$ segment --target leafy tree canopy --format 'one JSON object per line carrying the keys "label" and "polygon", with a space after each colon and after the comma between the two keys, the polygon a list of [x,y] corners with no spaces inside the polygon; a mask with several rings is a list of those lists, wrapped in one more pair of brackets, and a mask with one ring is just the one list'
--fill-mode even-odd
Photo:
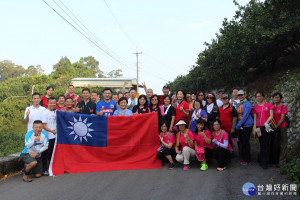
{"label": "leafy tree canopy", "polygon": [[264,72],[271,72],[274,68],[277,59],[284,55],[282,53],[299,54],[299,49],[293,47],[299,45],[300,37],[300,5],[298,0],[268,0],[262,1],[252,0],[245,6],[241,6],[235,0],[234,2],[238,9],[233,19],[229,20],[225,18],[221,27],[215,38],[209,43],[204,43],[206,46],[205,50],[200,53],[197,59],[196,64],[192,67],[187,75],[177,77],[174,81],[169,83],[172,91],[182,88],[195,92],[198,90],[209,90],[221,87],[231,87],[237,85],[245,85],[252,74],[249,71],[253,71],[257,74]]}

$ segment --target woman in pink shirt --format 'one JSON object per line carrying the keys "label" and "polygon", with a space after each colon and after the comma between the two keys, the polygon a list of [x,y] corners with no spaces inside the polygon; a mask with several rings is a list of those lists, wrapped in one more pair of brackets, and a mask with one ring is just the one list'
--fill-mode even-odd
{"label": "woman in pink shirt", "polygon": [[287,106],[286,106],[281,103],[282,95],[281,93],[277,92],[272,95],[274,104],[273,113],[277,128],[279,129],[280,135],[280,149],[279,162],[279,166],[281,166],[286,163],[287,149],[287,144],[288,140],[287,135],[287,124],[285,120],[285,119],[287,112]]}
{"label": "woman in pink shirt", "polygon": [[225,170],[225,166],[228,161],[229,159],[230,161],[230,152],[234,151],[229,143],[229,137],[228,133],[224,130],[220,129],[222,125],[220,120],[218,119],[216,119],[213,123],[213,127],[214,131],[212,135],[212,143],[214,147],[214,156],[217,161],[217,171],[221,171]]}
{"label": "woman in pink shirt", "polygon": [[168,167],[170,170],[174,168],[175,166],[173,159],[174,159],[176,155],[175,148],[175,137],[173,133],[169,131],[169,124],[168,124],[165,122],[163,122],[161,126],[161,128],[162,132],[160,133],[159,137],[161,144],[161,146],[157,154],[157,158],[161,160],[162,162],[167,161],[169,162]]}
{"label": "woman in pink shirt", "polygon": [[178,129],[179,131],[176,136],[176,143],[175,150],[177,154],[176,156],[176,160],[184,164],[183,170],[187,170],[191,167],[189,166],[190,162],[190,158],[193,158],[196,154],[195,150],[194,149],[194,134],[189,130],[188,129],[186,121],[183,119],[181,119],[177,122],[176,126],[178,126]]}
{"label": "woman in pink shirt", "polygon": [[265,96],[263,92],[259,91],[255,94],[256,100],[258,104],[253,107],[254,121],[253,131],[253,135],[258,137],[259,138],[260,146],[260,150],[259,157],[258,159],[263,169],[267,169],[268,167],[269,162],[270,142],[270,127],[269,122],[273,116],[273,105],[269,103],[265,103]]}
{"label": "woman in pink shirt", "polygon": [[197,120],[196,126],[196,130],[194,134],[195,143],[194,141],[195,149],[197,152],[198,148],[204,148],[204,161],[198,160],[201,161],[201,165],[200,170],[204,171],[208,169],[207,163],[207,159],[209,159],[212,155],[213,151],[213,147],[211,143],[212,138],[211,134],[209,130],[205,130],[205,121],[201,118]]}

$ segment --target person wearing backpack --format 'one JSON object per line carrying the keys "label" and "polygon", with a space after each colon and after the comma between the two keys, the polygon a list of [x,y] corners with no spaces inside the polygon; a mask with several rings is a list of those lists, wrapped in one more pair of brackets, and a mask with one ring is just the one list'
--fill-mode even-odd
{"label": "person wearing backpack", "polygon": [[218,119],[216,119],[213,124],[214,131],[212,135],[212,142],[214,149],[214,156],[217,161],[217,171],[221,171],[225,170],[226,161],[229,160],[230,156],[230,151],[234,151],[233,150],[229,143],[229,138],[228,133],[224,130],[220,129],[222,125],[220,120]]}
{"label": "person wearing backpack", "polygon": [[258,91],[255,95],[257,103],[258,104],[254,106],[252,111],[254,115],[253,135],[258,137],[260,145],[260,150],[258,159],[260,164],[263,169],[268,169],[269,160],[270,156],[270,139],[271,133],[270,133],[272,130],[269,124],[270,121],[273,117],[273,110],[274,106],[270,103],[265,102],[265,96],[263,92],[262,91]]}
{"label": "person wearing backpack", "polygon": [[172,170],[175,166],[175,164],[173,160],[176,156],[175,147],[175,137],[173,133],[168,131],[169,129],[169,124],[165,122],[162,122],[161,129],[162,131],[159,136],[160,142],[161,140],[161,145],[159,149],[158,148],[157,158],[161,160],[163,162],[167,159],[169,163],[168,165],[168,169]]}
{"label": "person wearing backpack", "polygon": [[278,92],[277,92],[272,95],[274,104],[273,115],[276,125],[276,126],[279,130],[280,134],[280,149],[279,162],[279,166],[281,166],[285,164],[286,163],[287,151],[287,144],[288,140],[287,135],[287,131],[288,125],[285,119],[286,119],[287,110],[287,106],[286,106],[281,103],[282,95],[282,94]]}
{"label": "person wearing backpack", "polygon": [[236,109],[238,114],[237,117],[238,122],[235,128],[236,128],[237,132],[238,132],[239,146],[241,159],[240,164],[244,165],[248,165],[250,161],[251,156],[250,155],[250,137],[252,129],[254,123],[253,118],[251,114],[253,108],[250,102],[246,99],[246,95],[244,90],[239,90],[237,94],[240,101],[237,105]]}

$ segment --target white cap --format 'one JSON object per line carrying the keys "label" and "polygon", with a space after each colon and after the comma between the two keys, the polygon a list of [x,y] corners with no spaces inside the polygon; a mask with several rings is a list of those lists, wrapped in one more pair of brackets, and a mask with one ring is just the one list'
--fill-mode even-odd
{"label": "white cap", "polygon": [[246,93],[242,90],[239,90],[237,93],[237,95],[244,95]]}
{"label": "white cap", "polygon": [[180,125],[184,125],[182,124],[186,125],[186,122],[182,119],[178,121],[176,125],[176,126]]}

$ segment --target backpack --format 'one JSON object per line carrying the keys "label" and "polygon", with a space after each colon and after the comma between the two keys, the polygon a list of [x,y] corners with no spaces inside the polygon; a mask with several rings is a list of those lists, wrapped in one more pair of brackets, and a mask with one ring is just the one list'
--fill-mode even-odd
{"label": "backpack", "polygon": [[[287,122],[287,128],[291,127],[290,126],[290,121],[288,116],[286,114],[285,119],[286,124]],[[281,111],[282,112],[284,104],[283,106],[282,104]]]}
{"label": "backpack", "polygon": [[[170,139],[171,135],[174,135],[174,133],[170,132],[168,132],[168,141]],[[160,134],[161,138],[163,135],[162,131]]]}
{"label": "backpack", "polygon": [[[228,134],[228,145],[230,145],[232,147],[233,146],[231,142],[231,138],[228,133],[224,130],[222,130],[221,135],[221,142],[223,140],[223,136],[225,132]],[[215,130],[212,135],[212,138],[214,138]],[[227,148],[228,148],[228,147],[227,146]]]}

